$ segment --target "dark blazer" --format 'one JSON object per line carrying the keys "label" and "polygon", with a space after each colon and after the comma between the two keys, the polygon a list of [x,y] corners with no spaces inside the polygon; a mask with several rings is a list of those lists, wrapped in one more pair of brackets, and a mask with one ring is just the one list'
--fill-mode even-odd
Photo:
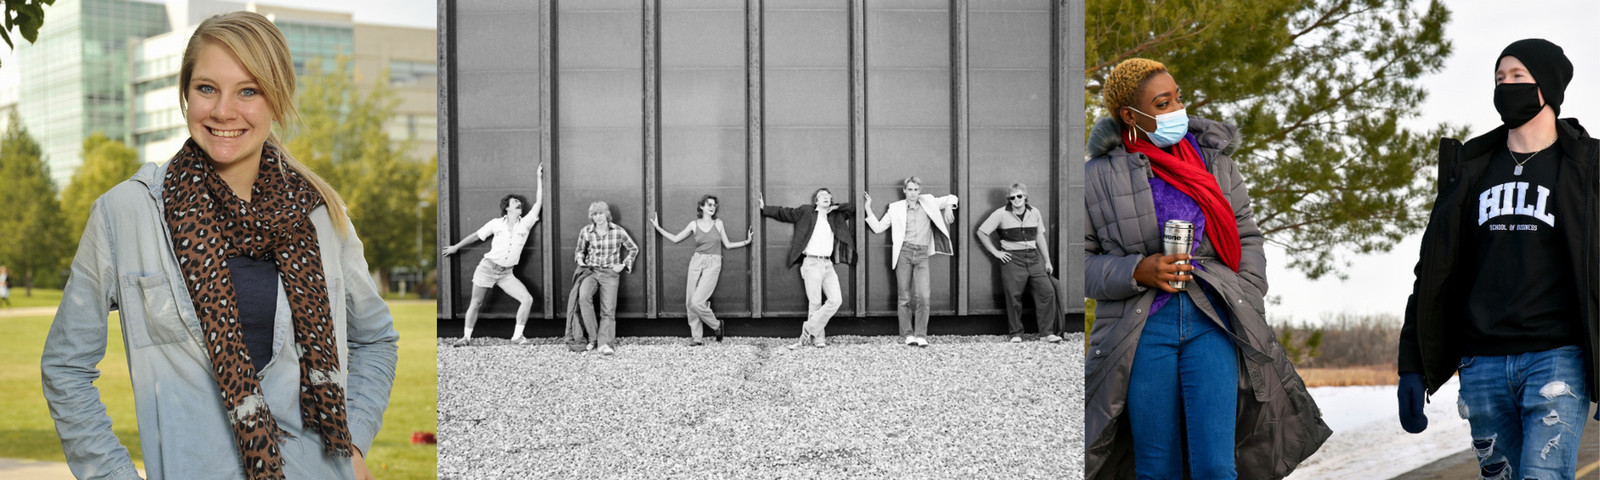
{"label": "dark blazer", "polygon": [[[765,206],[762,210],[763,216],[795,225],[788,256],[791,268],[800,265],[804,258],[804,250],[810,239],[817,218],[816,205],[806,204],[798,207]],[[854,244],[854,208],[852,203],[835,204],[838,208],[828,214],[828,221],[833,232],[835,240],[832,258],[833,263],[842,263],[853,265],[856,260],[856,252]]]}

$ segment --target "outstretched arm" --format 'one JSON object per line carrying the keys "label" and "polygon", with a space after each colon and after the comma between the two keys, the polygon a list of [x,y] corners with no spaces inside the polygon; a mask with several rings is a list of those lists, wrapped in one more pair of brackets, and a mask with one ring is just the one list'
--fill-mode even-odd
{"label": "outstretched arm", "polygon": [[800,217],[800,209],[787,207],[775,206],[766,206],[762,194],[757,192],[757,206],[763,216],[771,218],[788,223],[794,223],[798,221]]}
{"label": "outstretched arm", "polygon": [[679,243],[690,234],[695,222],[693,221],[686,225],[684,229],[677,234],[673,234],[662,228],[659,224],[658,216],[652,212],[650,222],[656,231],[673,243]]}
{"label": "outstretched arm", "polygon": [[882,221],[877,217],[872,207],[872,199],[869,193],[863,192],[863,208],[867,225],[871,228],[874,233],[881,233],[891,225],[887,220],[889,213],[886,212],[885,217]]}
{"label": "outstretched arm", "polygon": [[727,235],[724,224],[721,220],[717,220],[715,226],[721,235],[723,247],[728,249],[739,248],[749,245],[753,236],[753,228],[747,228],[747,240],[740,242],[732,242]]}
{"label": "outstretched arm", "polygon": [[481,240],[479,234],[475,232],[465,237],[456,244],[445,247],[442,252],[444,256],[450,256],[457,252],[458,250]]}
{"label": "outstretched arm", "polygon": [[519,223],[518,227],[524,231],[529,230],[539,221],[542,208],[543,180],[544,165],[541,161],[536,173],[536,181],[537,187],[533,202],[528,211]]}

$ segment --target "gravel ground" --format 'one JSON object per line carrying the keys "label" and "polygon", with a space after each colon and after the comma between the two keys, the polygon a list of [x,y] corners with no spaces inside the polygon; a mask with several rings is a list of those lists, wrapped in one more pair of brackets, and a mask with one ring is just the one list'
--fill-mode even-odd
{"label": "gravel ground", "polygon": [[501,339],[475,339],[470,347],[452,348],[445,337],[438,341],[438,478],[570,478],[582,475],[606,478],[1083,478],[1083,334],[1074,334],[1059,345],[1036,341],[1009,345],[1001,336],[929,337],[934,346],[922,349],[900,345],[895,337],[830,336],[828,348],[785,349],[786,340],[769,338],[729,338],[724,343],[688,348],[684,338],[623,338],[614,356],[571,353],[554,338],[523,347]]}

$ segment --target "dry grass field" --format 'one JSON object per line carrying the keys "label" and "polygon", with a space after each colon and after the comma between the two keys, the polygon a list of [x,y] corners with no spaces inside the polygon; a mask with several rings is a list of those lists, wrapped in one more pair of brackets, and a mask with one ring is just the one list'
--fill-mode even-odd
{"label": "dry grass field", "polygon": [[1398,374],[1394,365],[1369,365],[1361,366],[1330,368],[1296,368],[1308,387],[1397,385],[1398,381]]}

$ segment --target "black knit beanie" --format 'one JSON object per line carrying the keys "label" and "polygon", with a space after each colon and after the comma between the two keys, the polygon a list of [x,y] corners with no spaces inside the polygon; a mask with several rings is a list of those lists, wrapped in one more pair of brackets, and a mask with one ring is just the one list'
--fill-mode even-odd
{"label": "black knit beanie", "polygon": [[1500,58],[1511,56],[1522,62],[1539,87],[1546,104],[1552,107],[1554,113],[1559,116],[1560,106],[1563,102],[1565,90],[1571,79],[1574,69],[1561,47],[1544,39],[1523,39],[1515,42],[1507,46],[1496,60],[1495,68],[1498,70]]}

